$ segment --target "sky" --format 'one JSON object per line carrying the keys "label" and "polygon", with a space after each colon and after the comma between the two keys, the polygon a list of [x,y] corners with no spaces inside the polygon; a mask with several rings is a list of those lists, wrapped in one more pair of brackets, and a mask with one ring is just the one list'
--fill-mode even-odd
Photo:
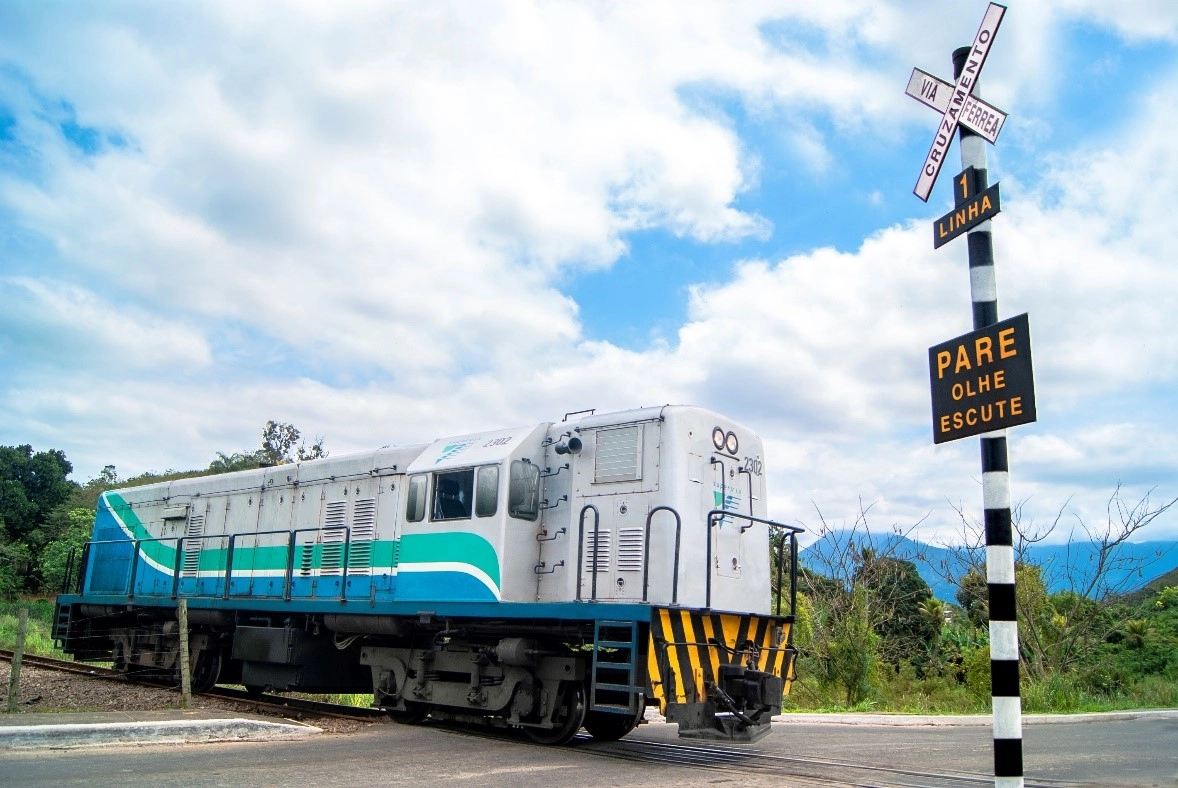
{"label": "sky", "polygon": [[[927,541],[950,544],[983,514],[978,439],[933,445],[927,348],[973,330],[965,239],[932,249],[932,223],[953,206],[951,177],[961,170],[957,142],[927,204],[912,193],[940,116],[903,93],[913,67],[952,79],[951,51],[971,43],[987,4],[973,0],[827,0],[823,2],[35,2],[0,0],[0,444],[64,450],[80,483],[113,464],[120,476],[206,466],[218,453],[256,449],[267,419],[291,423],[335,454],[564,418],[565,413],[678,403],[705,406],[736,419],[765,439],[771,517],[810,528],[853,523],[862,509],[872,530],[901,529]],[[1000,318],[1030,315],[1038,422],[1008,430],[1012,497],[1022,524],[1067,540],[1121,521],[1111,497],[1153,508],[1178,496],[1178,252],[1173,211],[1178,204],[1178,5],[1168,0],[1011,0],[979,82],[983,97],[1010,116],[987,156],[990,182],[1001,182],[1002,212],[992,221]],[[1178,539],[1178,506],[1135,538]]]}

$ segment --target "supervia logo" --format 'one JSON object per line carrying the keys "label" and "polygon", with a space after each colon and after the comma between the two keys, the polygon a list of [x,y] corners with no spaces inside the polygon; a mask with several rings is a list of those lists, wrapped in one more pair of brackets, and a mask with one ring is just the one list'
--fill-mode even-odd
{"label": "supervia logo", "polygon": [[439,457],[435,461],[436,465],[460,453],[475,443],[473,439],[445,445]]}
{"label": "supervia logo", "polygon": [[[719,487],[713,487],[713,508],[717,510],[732,511],[739,511],[743,501],[743,496],[737,491],[730,488],[722,491]],[[733,522],[733,519],[727,516],[718,518],[717,523],[721,528],[726,524]]]}

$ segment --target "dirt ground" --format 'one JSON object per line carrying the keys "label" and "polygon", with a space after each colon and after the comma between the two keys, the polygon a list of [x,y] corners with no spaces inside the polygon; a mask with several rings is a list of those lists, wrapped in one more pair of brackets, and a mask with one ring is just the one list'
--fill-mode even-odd
{"label": "dirt ground", "polygon": [[[180,708],[180,694],[177,689],[133,683],[120,680],[89,678],[84,676],[47,670],[23,664],[20,673],[20,685],[18,693],[18,714],[119,711],[156,711]],[[305,715],[301,713],[285,715],[257,709],[252,704],[205,696],[196,696],[188,708],[293,717],[332,733],[346,733],[385,723],[379,721],[358,721]],[[0,715],[7,709],[11,664],[0,661]]]}

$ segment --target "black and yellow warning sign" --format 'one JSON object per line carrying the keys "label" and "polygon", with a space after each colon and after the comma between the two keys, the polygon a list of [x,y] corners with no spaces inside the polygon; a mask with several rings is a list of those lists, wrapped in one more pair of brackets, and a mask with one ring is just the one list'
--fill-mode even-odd
{"label": "black and yellow warning sign", "polygon": [[981,224],[999,213],[1001,209],[999,183],[982,190],[977,189],[979,179],[976,168],[969,167],[957,176],[955,183],[955,209],[937,220],[934,224],[934,248],[938,248]]}
{"label": "black and yellow warning sign", "polygon": [[1036,421],[1036,411],[1028,314],[1022,314],[930,348],[929,355],[934,440],[937,444]]}

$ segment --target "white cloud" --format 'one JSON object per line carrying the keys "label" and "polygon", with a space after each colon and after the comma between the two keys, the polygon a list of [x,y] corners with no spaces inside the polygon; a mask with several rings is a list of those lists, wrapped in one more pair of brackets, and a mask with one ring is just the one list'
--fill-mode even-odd
{"label": "white cloud", "polygon": [[108,301],[85,289],[65,282],[25,277],[0,277],[0,302],[6,306],[0,313],[0,352],[18,356],[30,366],[100,367],[109,370],[131,369],[145,371],[161,368],[176,371],[194,371],[211,363],[212,355],[204,336],[192,327],[153,312]]}
{"label": "white cloud", "polygon": [[[976,18],[944,21],[944,3],[707,4],[216,5],[51,11],[52,25],[25,6],[0,51],[20,72],[5,79],[18,141],[36,153],[34,164],[0,166],[0,221],[44,240],[52,254],[6,273],[5,338],[57,360],[52,368],[8,360],[0,407],[1,438],[64,447],[84,478],[112,461],[125,473],[204,465],[215,452],[249,448],[267,418],[291,421],[336,452],[559,417],[566,411],[692,401],[731,413],[766,436],[775,517],[811,520],[812,502],[837,519],[865,501],[882,522],[913,522],[931,511],[929,534],[957,527],[953,503],[981,502],[974,442],[932,448],[925,363],[927,347],[971,329],[964,250],[932,252],[927,220],[904,222],[832,249],[741,261],[728,276],[694,287],[676,344],[625,350],[583,335],[577,305],[560,287],[572,273],[612,265],[639,229],[706,244],[768,237],[773,228],[750,196],[765,156],[721,108],[736,104],[768,126],[780,119],[787,147],[822,174],[862,132],[897,141],[924,111],[900,93],[913,64],[948,76],[947,54],[974,33]],[[1011,433],[1016,499],[1028,496],[1046,512],[1086,485],[1076,505],[1096,512],[1125,468],[1141,479],[1174,480],[1174,424],[1169,412],[1120,413],[1118,400],[1154,386],[1171,393],[1178,366],[1170,325],[1176,299],[1169,215],[1178,165],[1165,138],[1175,119],[1174,75],[1164,75],[1114,137],[1050,159],[1048,180],[1028,186],[1004,175],[1005,213],[995,221],[1002,313],[1031,312],[1042,423]],[[999,106],[1047,104],[1057,88],[1046,67],[1065,20],[1090,19],[1133,37],[1148,32],[1136,11],[1114,20],[1099,6],[1064,3],[1013,8],[985,89]],[[94,156],[70,147],[57,128],[62,100],[110,142]],[[1026,146],[1052,117],[1019,117]],[[1153,37],[1170,36],[1175,15],[1167,7]]]}

